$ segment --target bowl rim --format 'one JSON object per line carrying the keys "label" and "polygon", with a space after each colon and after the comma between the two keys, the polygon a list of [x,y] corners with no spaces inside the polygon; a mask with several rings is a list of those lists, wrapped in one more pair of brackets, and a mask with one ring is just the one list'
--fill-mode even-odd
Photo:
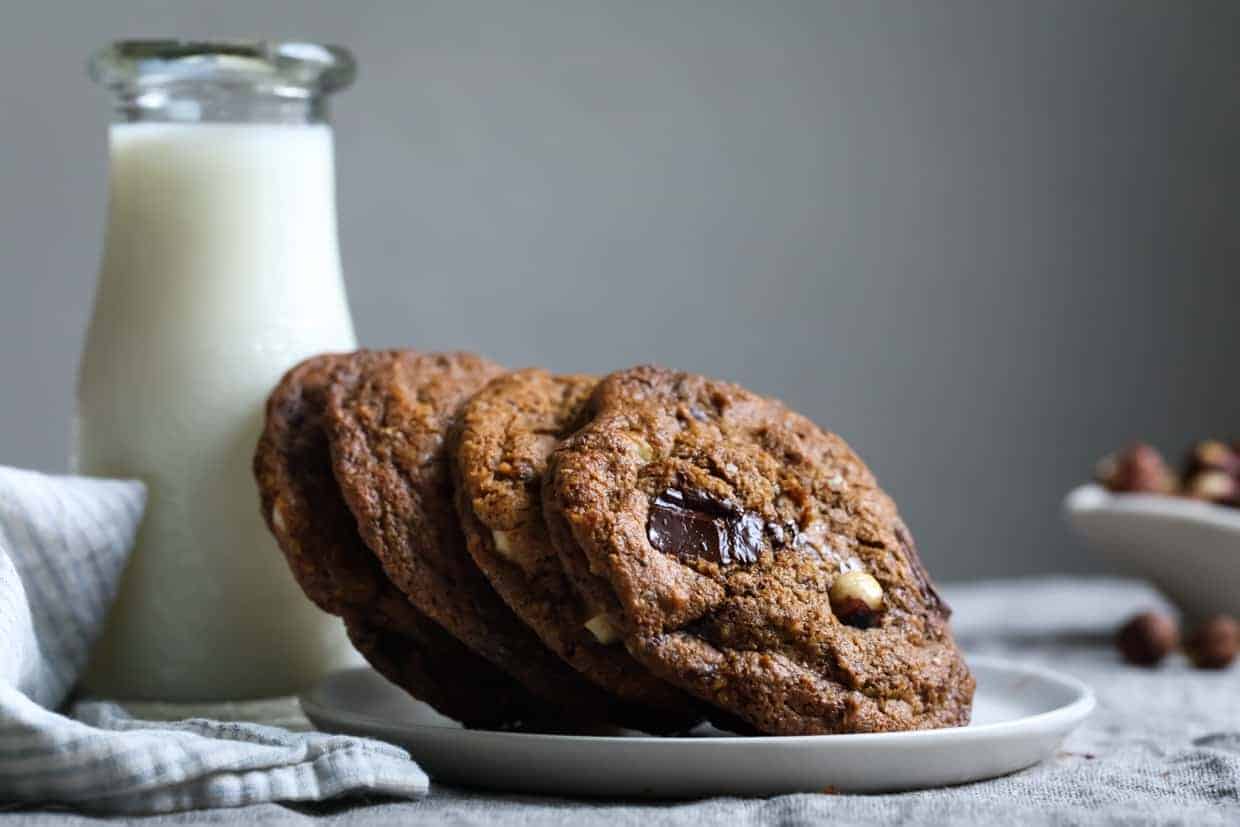
{"label": "bowl rim", "polygon": [[1066,495],[1063,509],[1070,515],[1097,513],[1127,514],[1146,517],[1155,517],[1204,525],[1240,534],[1240,510],[1203,501],[1162,494],[1127,492],[1118,493],[1109,491],[1098,483],[1086,483],[1075,488]]}

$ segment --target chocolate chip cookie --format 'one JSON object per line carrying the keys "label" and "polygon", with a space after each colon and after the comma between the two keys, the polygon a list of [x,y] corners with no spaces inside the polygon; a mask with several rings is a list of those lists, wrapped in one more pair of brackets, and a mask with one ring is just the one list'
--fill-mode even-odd
{"label": "chocolate chip cookie", "polygon": [[328,388],[344,374],[358,377],[368,366],[393,358],[394,353],[363,353],[315,356],[290,369],[268,399],[265,424],[253,462],[262,502],[262,513],[302,590],[323,610],[343,617],[354,644],[382,674],[445,714],[471,726],[498,727],[539,719],[543,705],[512,679],[454,639],[414,607],[386,577],[377,560],[362,541],[332,473],[329,448],[322,422]]}
{"label": "chocolate chip cookie", "polygon": [[636,704],[649,707],[647,729],[682,728],[700,718],[699,703],[642,668],[620,644],[605,615],[591,616],[569,583],[547,533],[541,510],[541,482],[547,458],[560,439],[569,433],[597,379],[579,375],[557,376],[535,368],[502,375],[473,396],[463,408],[453,456],[457,508],[471,557],[506,603],[550,648],[595,683]]}
{"label": "chocolate chip cookie", "polygon": [[461,403],[501,371],[496,365],[471,354],[431,354],[397,353],[350,381],[334,384],[329,394],[327,420],[334,473],[367,546],[374,551],[387,575],[412,603],[473,651],[508,674],[564,716],[598,722],[611,716],[614,699],[584,678],[555,655],[511,612],[470,558],[454,511],[452,482],[445,442]]}
{"label": "chocolate chip cookie", "polygon": [[783,406],[735,385],[653,367],[640,367],[610,375],[598,385],[584,411],[584,426],[553,450],[544,484],[544,512],[574,585],[596,602],[591,611],[607,611],[630,653],[654,673],[771,734],[869,732],[963,725],[969,718],[974,682],[949,632],[949,609],[934,590],[892,501],[877,485],[869,470],[843,440]]}

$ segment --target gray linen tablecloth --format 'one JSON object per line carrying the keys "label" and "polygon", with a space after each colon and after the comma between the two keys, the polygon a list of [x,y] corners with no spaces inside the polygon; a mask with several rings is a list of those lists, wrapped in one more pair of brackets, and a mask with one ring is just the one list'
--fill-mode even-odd
{"label": "gray linen tablecloth", "polygon": [[[1100,707],[1050,762],[1004,778],[947,789],[887,795],[797,795],[763,799],[719,799],[673,803],[584,801],[508,795],[434,786],[430,798],[416,802],[349,801],[326,805],[263,805],[240,809],[188,812],[137,820],[150,825],[236,823],[327,825],[393,824],[617,825],[782,824],[1192,824],[1240,824],[1240,665],[1225,672],[1195,672],[1178,656],[1156,671],[1123,666],[1109,646],[1114,627],[1131,611],[1163,605],[1157,594],[1142,584],[1122,580],[1053,578],[980,583],[944,589],[954,607],[957,632],[968,652],[1019,659],[1063,670],[1093,685]],[[68,813],[19,811],[0,815],[0,824],[71,825],[102,820]]]}

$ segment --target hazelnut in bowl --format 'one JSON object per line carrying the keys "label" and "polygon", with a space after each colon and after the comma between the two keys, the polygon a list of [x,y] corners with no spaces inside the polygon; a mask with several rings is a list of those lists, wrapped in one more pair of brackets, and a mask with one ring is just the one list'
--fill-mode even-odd
{"label": "hazelnut in bowl", "polygon": [[1168,468],[1156,450],[1145,444],[1134,445],[1100,463],[1096,481],[1069,492],[1064,505],[1067,521],[1092,549],[1122,572],[1147,579],[1178,605],[1189,622],[1217,614],[1240,615],[1240,452],[1232,445],[1211,441],[1195,445],[1180,475]]}

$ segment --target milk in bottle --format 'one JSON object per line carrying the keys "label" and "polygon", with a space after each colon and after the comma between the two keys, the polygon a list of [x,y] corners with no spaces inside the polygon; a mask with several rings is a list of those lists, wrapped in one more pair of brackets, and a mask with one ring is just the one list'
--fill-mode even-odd
{"label": "milk in bottle", "polygon": [[186,701],[254,697],[294,692],[353,657],[339,620],[321,612],[302,595],[262,521],[250,466],[267,395],[285,370],[309,354],[355,348],[337,249],[332,132],[325,118],[324,95],[349,82],[353,64],[344,51],[307,44],[203,44],[142,42],[116,44],[100,53],[92,65],[95,76],[116,93],[118,119],[109,134],[109,197],[105,246],[94,311],[80,367],[74,465],[79,473],[140,478],[148,484],[149,502],[137,544],[86,679],[87,690],[113,697]]}

